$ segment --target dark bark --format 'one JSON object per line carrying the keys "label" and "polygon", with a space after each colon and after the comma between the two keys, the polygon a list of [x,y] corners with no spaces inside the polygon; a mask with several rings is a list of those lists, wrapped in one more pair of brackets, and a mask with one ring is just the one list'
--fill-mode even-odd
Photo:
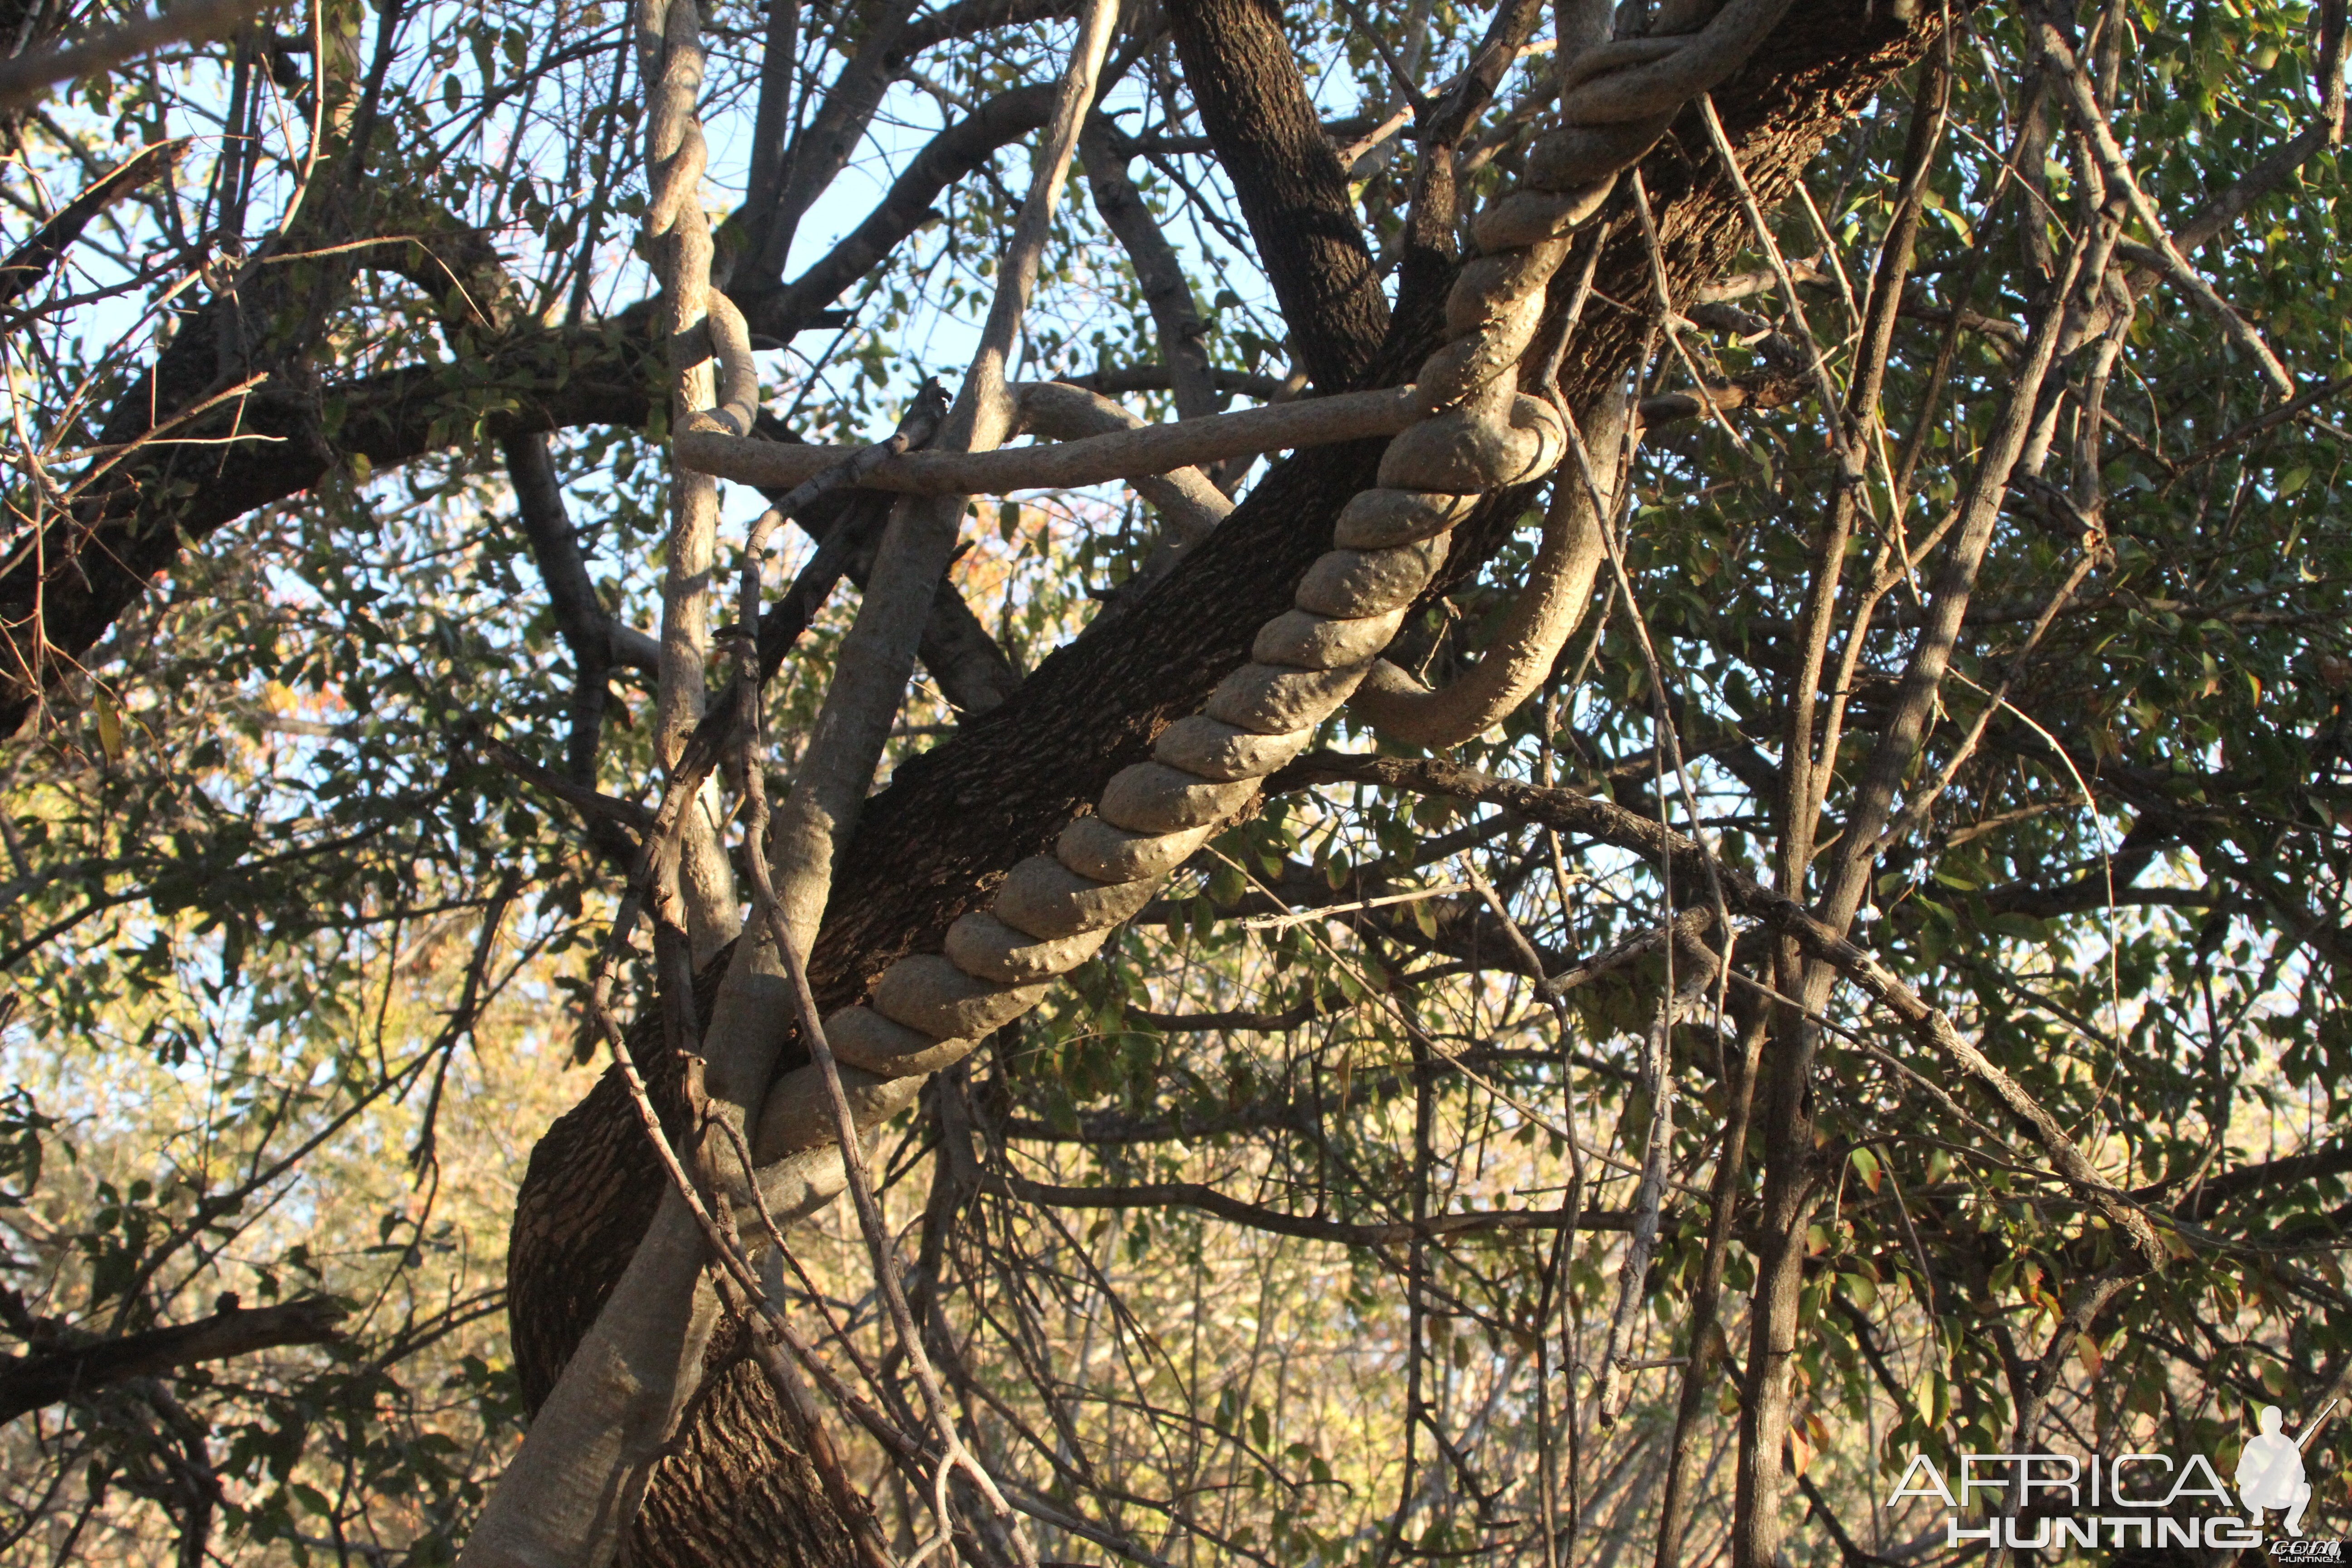
{"label": "dark bark", "polygon": [[0,306],[9,305],[41,281],[91,221],[115,201],[163,172],[186,144],[184,140],[159,143],[143,151],[92,184],[14,249],[0,266]]}
{"label": "dark bark", "polygon": [[[2178,1218],[2196,1224],[2212,1224],[2237,1205],[2257,1209],[2264,1199],[2274,1199],[2319,1178],[2352,1173],[2352,1139],[2338,1137],[2302,1153],[2252,1164],[2200,1179],[2172,1205],[2171,1212]],[[2133,1195],[2144,1201],[2162,1202],[2174,1184],[2166,1182],[2137,1190]]]}
{"label": "dark bark", "polygon": [[740,1323],[720,1331],[694,1418],[658,1465],[632,1531],[627,1562],[678,1568],[845,1568],[861,1562],[852,1533],[801,1447],[765,1374],[751,1355],[748,1336]]}
{"label": "dark bark", "polygon": [[603,722],[610,701],[608,677],[614,662],[614,628],[600,602],[575,538],[544,435],[510,437],[501,447],[516,498],[518,519],[546,589],[556,626],[573,660],[574,685],[564,771],[573,784],[593,789]]}
{"label": "dark bark", "polygon": [[[1150,738],[1243,661],[1258,625],[1288,605],[1295,579],[1328,544],[1333,517],[1348,497],[1372,481],[1380,444],[1361,443],[1302,453],[1276,465],[1219,530],[1151,588],[1104,613],[1086,633],[1047,658],[1002,707],[965,723],[950,742],[898,767],[889,787],[868,802],[813,958],[812,978],[825,1006],[851,1003],[899,954],[937,943],[948,922],[982,901],[1013,861],[1045,847],[1069,816],[1087,808],[1113,772],[1144,755]],[[543,1394],[619,1274],[662,1180],[634,1124],[625,1089],[611,1074],[541,1141],[521,1191],[509,1274],[516,1355],[526,1390]],[[1716,100],[1760,195],[1777,198],[1825,138],[1892,73],[1915,59],[1931,23],[1912,33],[1883,6],[1838,3],[1798,9],[1743,75],[1718,89]],[[1679,294],[1723,271],[1746,240],[1734,197],[1670,138],[1643,165],[1670,279]],[[1637,353],[1643,322],[1618,310],[1589,314],[1561,374],[1570,395],[1589,399]],[[1600,262],[1598,299],[1646,298],[1650,264],[1627,224]],[[1418,314],[1379,350],[1361,379],[1378,385],[1407,380],[1432,342],[1434,328]],[[1465,526],[1457,545],[1472,566],[1508,534],[1509,517]],[[744,1426],[727,1438],[747,1450],[768,1440],[766,1426]],[[716,1405],[698,1413],[696,1440],[726,1417]],[[1516,512],[1516,497],[1502,496],[1483,510]],[[789,1048],[780,1071],[803,1059]]]}
{"label": "dark bark", "polygon": [[[201,533],[313,480],[332,458],[319,398],[303,384],[303,351],[331,286],[309,265],[260,268],[239,294],[215,299],[185,318],[176,337],[119,400],[100,431],[102,472],[80,503],[52,520],[0,570],[0,734],[14,733],[38,704],[44,687],[87,652],[177,555],[184,528]],[[236,439],[215,445],[174,444],[185,437],[231,436]],[[235,390],[257,374],[265,378],[247,391]],[[303,476],[290,489],[284,475]]]}
{"label": "dark bark", "polygon": [[155,1376],[184,1367],[278,1347],[323,1343],[338,1338],[344,1308],[320,1297],[250,1310],[229,1304],[205,1319],[68,1349],[18,1358],[0,1358],[0,1424],[40,1407],[131,1379]]}
{"label": "dark bark", "polygon": [[0,58],[16,58],[47,42],[53,36],[69,7],[50,0],[0,0]]}
{"label": "dark bark", "polygon": [[[191,312],[152,365],[134,378],[100,430],[100,446],[124,449],[71,514],[57,518],[0,566],[0,736],[20,730],[62,670],[75,666],[182,551],[246,513],[302,493],[354,454],[386,468],[470,437],[478,426],[469,410],[492,392],[512,400],[513,407],[478,421],[479,433],[496,440],[584,423],[643,424],[657,387],[642,311],[594,329],[527,332],[481,344],[470,330],[496,323],[451,321],[467,351],[446,363],[415,366],[322,388],[307,369],[307,349],[349,268],[334,259],[263,267],[236,298],[217,299]],[[496,299],[480,268],[488,249],[471,235],[451,235],[427,250],[400,245],[371,257],[457,300]],[[184,437],[236,436],[218,445],[178,445]],[[229,396],[230,390],[257,374],[258,383]]]}
{"label": "dark bark", "polygon": [[1297,57],[1277,9],[1265,0],[1177,0],[1168,15],[1196,110],[1234,190],[1290,331],[1293,354],[1313,384],[1326,391],[1344,390],[1369,366],[1387,324],[1388,309],[1347,189],[1346,174],[1323,131],[1298,70]]}
{"label": "dark bark", "polygon": [[[299,496],[356,455],[381,469],[412,460],[475,433],[502,444],[580,426],[643,426],[660,395],[660,363],[645,334],[650,312],[635,309],[595,327],[520,332],[488,343],[468,341],[466,357],[377,374],[322,388],[284,375],[265,382],[242,401],[238,429],[253,439],[236,445],[188,448],[156,447],[150,461],[131,461],[90,528],[64,519],[48,529],[38,555],[27,547],[0,568],[0,737],[20,730],[65,660],[85,656],[185,548],[251,511]],[[969,608],[946,587],[922,645],[927,667],[957,706],[978,711],[1016,679]],[[159,385],[185,384],[194,377],[174,373],[169,351],[154,374]],[[482,398],[496,395],[503,406],[486,416],[475,414]],[[42,614],[41,655],[32,630],[36,605]]]}
{"label": "dark bark", "polygon": [[[934,684],[953,707],[966,714],[984,713],[1001,704],[1021,681],[1020,674],[954,585],[950,575],[941,577],[918,648],[919,658]],[[887,492],[853,490],[824,498],[794,521],[823,547],[833,541],[840,529],[850,529],[837,570],[863,592],[895,498]],[[794,584],[793,592],[761,615],[761,645],[762,667],[771,678],[786,651],[803,631],[838,580],[837,575]],[[782,498],[781,491],[762,490],[772,503]]]}
{"label": "dark bark", "polygon": [[[1480,1212],[1456,1211],[1435,1215],[1418,1211],[1408,1221],[1349,1222],[1293,1213],[1268,1205],[1245,1202],[1204,1184],[1181,1182],[1104,1186],[1068,1186],[1036,1183],[1016,1175],[984,1177],[985,1189],[1039,1205],[1081,1210],[1192,1208],[1241,1226],[1304,1239],[1360,1247],[1391,1247],[1471,1234],[1559,1230],[1570,1220],[1558,1209],[1545,1208]],[[1573,1226],[1584,1231],[1630,1230],[1633,1218],[1628,1210],[1580,1209]]]}
{"label": "dark bark", "polygon": [[[0,0],[0,59],[15,58],[36,52],[54,42],[75,10],[69,0]],[[0,132],[15,135],[32,110],[19,108],[0,111]]]}
{"label": "dark bark", "polygon": [[905,63],[925,50],[952,40],[976,36],[982,32],[1077,16],[1081,7],[1076,0],[954,0],[915,19],[907,26],[897,46],[893,62]]}
{"label": "dark bark", "polygon": [[801,217],[849,163],[904,59],[901,51],[916,0],[866,0],[866,4],[840,6],[835,14],[835,44],[847,58],[808,124],[793,140],[785,159],[782,200],[771,214],[753,214],[753,266],[772,279],[781,271]]}
{"label": "dark bark", "polygon": [[[655,1473],[630,1538],[627,1561],[643,1568],[837,1568],[858,1562],[852,1531],[794,1435],[794,1426],[753,1356],[749,1332],[739,1317],[715,1332],[694,1408]],[[550,1392],[583,1325],[592,1320],[654,1212],[664,1187],[623,1091],[622,1118],[590,1119],[575,1111],[557,1122],[532,1152],[509,1239],[509,1277],[533,1280],[532,1301],[510,1311],[510,1340],[525,1405],[535,1412]],[[690,1130],[679,1057],[663,1048],[659,1012],[648,1010],[629,1043],[669,1139],[684,1144]],[[697,1013],[706,1017],[726,961],[723,953],[699,978]],[[614,1261],[614,1270],[577,1268],[583,1258]],[[608,1072],[600,1090],[620,1081]]]}
{"label": "dark bark", "polygon": [[1089,113],[1079,142],[1085,174],[1098,214],[1126,251],[1153,319],[1178,416],[1185,419],[1216,412],[1221,405],[1204,338],[1209,325],[1198,307],[1180,258],[1126,169],[1128,158],[1116,125],[1098,111]]}
{"label": "dark bark", "polygon": [[782,155],[782,166],[761,184],[782,183],[782,191],[770,200],[760,184],[748,193],[743,223],[747,253],[741,280],[772,289],[800,217],[847,164],[889,85],[916,56],[939,45],[981,33],[1076,14],[1074,0],[960,0],[909,21],[914,6],[894,1],[862,18],[856,54],[838,75],[809,127]]}
{"label": "dark bark", "polygon": [[950,705],[968,716],[985,713],[1003,704],[1019,686],[1022,678],[1002,648],[963,599],[950,575],[942,577],[935,593],[933,609],[918,646],[918,657]]}

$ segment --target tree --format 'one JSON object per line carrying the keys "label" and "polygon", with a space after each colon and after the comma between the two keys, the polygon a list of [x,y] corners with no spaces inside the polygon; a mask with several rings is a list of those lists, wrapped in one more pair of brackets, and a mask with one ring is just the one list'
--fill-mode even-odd
{"label": "tree", "polygon": [[[184,1563],[236,1546],[478,1563],[1128,1560],[1902,1560],[1946,1539],[1942,1514],[1883,1500],[1912,1453],[2236,1449],[2267,1398],[2308,1419],[2352,1387],[2344,1285],[2346,571],[2335,207],[2343,114],[2343,7],[1713,3],[1277,7],[1255,0],[580,5],[541,0],[447,10],[320,0],[307,16],[177,11],[114,31],[38,6],[12,18],[7,196],[34,226],[9,256],[12,552],[0,572],[21,1088],[13,1105],[20,1405],[64,1406],[17,1441],[17,1546],[73,1557],[90,1521],[141,1539],[112,1478],[168,1519]],[[611,1063],[537,1141],[513,1190],[502,1297],[478,1288],[473,1189],[538,1095],[511,1068],[574,1052]],[[240,1386],[225,1356],[316,1344]]]}

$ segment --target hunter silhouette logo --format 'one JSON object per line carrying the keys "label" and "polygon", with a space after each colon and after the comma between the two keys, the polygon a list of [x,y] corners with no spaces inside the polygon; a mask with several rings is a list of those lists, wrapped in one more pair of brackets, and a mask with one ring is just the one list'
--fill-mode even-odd
{"label": "hunter silhouette logo", "polygon": [[[1947,1546],[1978,1542],[1997,1551],[2051,1549],[2111,1547],[2226,1549],[2262,1546],[2265,1511],[2281,1513],[2285,1537],[2271,1542],[2271,1557],[2299,1562],[2344,1562],[2340,1542],[2303,1539],[2303,1515],[2315,1491],[2305,1469],[2305,1452],[2341,1401],[2332,1400],[2291,1439],[2282,1431],[2284,1414],[2277,1405],[2263,1405],[2237,1465],[2235,1499],[2204,1454],[2190,1454],[2184,1462],[2159,1452],[2080,1457],[2053,1453],[1960,1454],[1955,1476],[1958,1496],[1926,1453],[1916,1453],[1886,1505],[1912,1497],[1938,1499],[1947,1507]],[[1964,1526],[1961,1516],[1980,1511],[1980,1526]],[[2244,1516],[2222,1512],[2235,1502]]]}
{"label": "hunter silhouette logo", "polygon": [[2331,1401],[2328,1406],[2305,1425],[2300,1438],[2290,1440],[2282,1432],[2283,1413],[2277,1405],[2263,1405],[2258,1414],[2259,1434],[2246,1444],[2236,1472],[2241,1498],[2252,1528],[2260,1529],[2264,1510],[2284,1510],[2284,1530],[2289,1537],[2301,1538],[2303,1514],[2314,1489],[2305,1471],[2304,1450],[2339,1401]]}

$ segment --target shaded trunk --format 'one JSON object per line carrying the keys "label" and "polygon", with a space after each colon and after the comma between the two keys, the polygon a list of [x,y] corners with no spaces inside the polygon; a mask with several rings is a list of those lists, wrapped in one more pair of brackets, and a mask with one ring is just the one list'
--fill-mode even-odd
{"label": "shaded trunk", "polygon": [[[627,1535],[623,1562],[677,1568],[842,1568],[859,1562],[850,1527],[834,1505],[756,1359],[744,1320],[730,1317],[713,1331],[693,1411],[651,1476],[640,1512]],[[620,1086],[610,1073],[583,1104],[557,1122],[532,1150],[509,1241],[509,1278],[531,1280],[531,1301],[510,1311],[511,1344],[525,1405],[535,1414],[551,1391],[565,1361],[609,1294],[666,1191],[622,1089],[621,1115],[584,1115]],[[678,1059],[662,1048],[659,1013],[648,1011],[629,1040],[668,1138],[683,1144],[690,1131]],[[728,954],[708,965],[697,986],[697,1012],[707,1021]],[[600,1267],[583,1272],[577,1263],[593,1258]]]}
{"label": "shaded trunk", "polygon": [[1314,386],[1328,392],[1344,388],[1369,365],[1388,323],[1388,309],[1347,187],[1347,174],[1324,132],[1299,71],[1298,58],[1277,7],[1266,0],[1176,0],[1168,16],[1197,111],[1234,189],[1289,330],[1292,353]]}
{"label": "shaded trunk", "polygon": [[658,1466],[629,1539],[625,1560],[635,1564],[660,1563],[672,1568],[847,1568],[860,1562],[851,1533],[806,1456],[798,1446],[766,1374],[751,1356],[748,1336],[740,1322],[722,1326],[714,1337],[696,1415]]}
{"label": "shaded trunk", "polygon": [[[966,722],[950,741],[898,768],[889,787],[867,803],[812,960],[812,976],[824,1006],[851,1004],[897,956],[936,943],[950,921],[979,904],[1014,860],[1037,851],[1171,720],[1194,710],[1216,681],[1244,661],[1257,626],[1289,605],[1295,578],[1328,546],[1334,517],[1348,497],[1372,482],[1381,445],[1360,443],[1305,453],[1276,465],[1220,529],[1150,589],[1104,612],[1085,634],[1049,658],[1001,708]],[[661,1177],[634,1125],[625,1089],[610,1074],[540,1142],[520,1195],[509,1274],[515,1353],[527,1394],[542,1394],[618,1276],[660,1192]],[[1887,76],[1917,57],[1933,21],[1910,31],[1882,5],[1842,3],[1801,7],[1716,100],[1760,195],[1783,195],[1811,153]],[[684,1449],[711,1458],[703,1468],[667,1466],[656,1477],[640,1532],[640,1562],[704,1563],[730,1534],[740,1498],[801,1495],[824,1510],[803,1463],[782,1446],[778,1415],[754,1389],[701,1405],[689,1422]],[[1643,165],[1672,284],[1679,291],[1719,275],[1745,243],[1735,196],[1679,149],[1706,144],[1694,121],[1655,151]],[[1579,401],[1593,396],[1637,354],[1643,321],[1619,310],[1591,313],[1562,369],[1562,386]],[[1361,382],[1390,385],[1409,375],[1434,337],[1434,324],[1417,311],[1392,328]],[[1600,263],[1601,299],[1646,300],[1650,268],[1635,237],[1621,231]],[[1454,537],[1465,568],[1476,564],[1508,537],[1521,498],[1500,494]],[[719,1476],[760,1477],[716,1490]],[[789,1473],[771,1489],[762,1465]]]}

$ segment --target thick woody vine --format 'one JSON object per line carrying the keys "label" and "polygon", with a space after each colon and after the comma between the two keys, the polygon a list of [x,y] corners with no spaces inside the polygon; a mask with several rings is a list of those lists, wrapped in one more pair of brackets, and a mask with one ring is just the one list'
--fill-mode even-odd
{"label": "thick woody vine", "polygon": [[[986,908],[958,919],[939,952],[910,955],[889,966],[866,1002],[802,1024],[816,1053],[838,1063],[841,1095],[863,1131],[911,1104],[925,1078],[964,1058],[987,1034],[1024,1014],[1156,894],[1169,876],[1230,821],[1344,703],[1412,742],[1444,747],[1478,733],[1522,700],[1576,625],[1590,593],[1626,413],[1613,394],[1583,422],[1543,395],[1548,379],[1531,356],[1562,261],[1626,172],[1656,143],[1682,109],[1738,69],[1785,14],[1790,0],[1736,0],[1717,11],[1666,6],[1649,37],[1610,38],[1611,7],[1588,4],[1564,10],[1556,125],[1529,149],[1523,187],[1488,205],[1473,226],[1479,254],[1465,266],[1446,302],[1447,342],[1423,363],[1412,394],[1413,421],[1391,440],[1373,488],[1345,506],[1329,549],[1298,582],[1292,608],[1259,628],[1250,662],[1226,679],[1198,712],[1162,731],[1150,759],[1117,774],[1095,808],[1066,825],[1051,852],[1017,863]],[[1561,485],[1543,549],[1496,652],[1456,686],[1432,693],[1381,658],[1410,606],[1445,560],[1450,533],[1488,492],[1543,479],[1574,446],[1581,481]],[[762,1166],[837,1149],[832,1118],[808,1109],[762,1131]],[[2029,1115],[2029,1130],[2077,1183],[2103,1187],[2061,1131]],[[2102,1204],[2151,1263],[2161,1249],[2128,1205]],[[774,1109],[817,1088],[815,1067],[800,1085],[780,1084]],[[685,444],[717,468],[731,442]]]}
{"label": "thick woody vine", "polygon": [[[755,900],[790,979],[787,997],[813,1060],[770,1089],[745,1148],[758,1178],[731,1190],[758,1207],[769,1232],[850,1189],[859,1198],[857,1138],[911,1103],[927,1077],[960,1061],[992,1032],[1027,1012],[1156,895],[1170,875],[1233,819],[1343,705],[1411,743],[1443,748],[1483,731],[1528,697],[1584,615],[1619,481],[1628,408],[1614,390],[1581,418],[1564,405],[1538,346],[1563,265],[1628,170],[1655,145],[1682,110],[1740,68],[1788,10],[1790,0],[1664,6],[1647,36],[1612,38],[1612,6],[1583,0],[1561,7],[1555,125],[1528,149],[1522,188],[1489,205],[1472,227],[1479,253],[1462,268],[1445,304],[1446,342],[1425,360],[1395,423],[1392,394],[1328,399],[1337,438],[1399,426],[1370,488],[1340,511],[1330,547],[1297,582],[1291,608],[1259,627],[1249,659],[1062,830],[1051,852],[1015,864],[987,906],[956,920],[939,952],[905,956],[882,973],[866,1001],[819,1018],[781,901],[761,875]],[[646,1],[662,39],[649,138],[656,196],[649,211],[677,355],[677,550],[714,479],[774,479],[747,440],[757,387],[740,315],[709,283],[709,230],[690,194],[704,155],[691,109],[701,50],[692,0]],[[1381,657],[1445,559],[1452,531],[1491,492],[1542,479],[1573,453],[1578,482],[1559,484],[1542,549],[1495,652],[1453,687],[1432,692]],[[749,747],[757,732],[755,654],[738,689],[681,752],[642,860],[656,907],[676,907],[682,799],[718,760],[713,729]],[[1938,1030],[1937,1042],[2010,1107],[2063,1172],[2128,1238],[2143,1268],[2164,1253],[2147,1220],[2096,1174],[2062,1130],[1989,1065]],[[895,437],[827,470],[763,520],[747,551],[755,564],[768,528],[814,492],[860,479],[929,435],[938,413],[929,407]],[[938,1486],[958,1467],[992,1492],[942,1415],[931,1454]],[[696,1206],[711,1241],[734,1231],[720,1201],[717,1217]],[[719,365],[718,406],[697,377],[709,356]],[[741,618],[751,626],[757,581],[747,564]],[[1107,454],[1144,444],[1115,434],[1093,437]],[[887,1291],[892,1278],[881,1237],[869,1235]],[[1246,416],[1196,421],[1207,456],[1212,429]]]}
{"label": "thick woody vine", "polygon": [[[1445,556],[1449,534],[1486,492],[1543,478],[1570,448],[1572,417],[1521,387],[1551,284],[1578,231],[1599,213],[1619,177],[1655,144],[1684,104],[1737,71],[1786,11],[1788,0],[1737,0],[1684,36],[1605,40],[1607,6],[1582,6],[1590,32],[1563,45],[1559,124],[1530,149],[1524,188],[1491,205],[1474,226],[1481,254],[1465,267],[1447,301],[1448,341],[1423,363],[1415,386],[1420,419],[1391,442],[1375,489],[1357,494],[1339,517],[1332,547],[1299,581],[1292,608],[1259,629],[1249,663],[1226,679],[1198,712],[1162,731],[1150,758],[1117,774],[1093,811],[1068,823],[1052,851],[1015,865],[988,907],[958,919],[939,952],[909,955],[885,971],[867,1001],[808,1024],[837,1061],[860,1128],[877,1125],[912,1101],[925,1076],[958,1062],[992,1031],[1024,1014],[1156,894],[1167,878],[1255,797],[1264,778],[1301,753],[1324,721],[1361,691],[1375,722],[1396,712],[1412,741],[1445,746],[1479,732],[1526,694],[1511,688],[1540,677],[1576,623],[1572,615],[1533,613],[1531,602],[1583,602],[1600,546],[1571,543],[1601,525],[1589,484],[1568,486],[1578,526],[1555,531],[1511,620],[1515,633],[1487,661],[1520,672],[1507,683],[1477,672],[1465,680],[1474,692],[1423,692],[1379,657]],[[1598,412],[1581,468],[1609,483],[1623,409],[1613,404]],[[2061,1131],[2032,1117],[2030,1129],[2076,1181],[2102,1186]],[[2159,1250],[2128,1205],[2109,1205],[2111,1219],[2134,1233],[2135,1251],[2151,1262]],[[811,1122],[802,1149],[764,1139],[763,1154],[799,1153],[831,1131]]]}
{"label": "thick woody vine", "polygon": [[1299,581],[1292,608],[1259,629],[1251,661],[1224,680],[1198,713],[1170,727],[1155,742],[1152,758],[1118,774],[1095,809],[1066,826],[1052,853],[1016,864],[987,909],[964,915],[948,931],[942,952],[907,956],[884,973],[868,1001],[823,1019],[821,1032],[868,1125],[910,1102],[923,1078],[964,1058],[979,1039],[1036,1005],[1052,982],[1091,957],[1112,929],[1142,909],[1173,870],[1224,826],[1369,678],[1412,604],[1444,561],[1450,533],[1486,492],[1542,479],[1566,454],[1570,427],[1560,410],[1519,390],[1520,366],[1541,325],[1549,285],[1580,227],[1599,212],[1619,174],[1649,151],[1685,100],[1736,70],[1784,12],[1788,0],[1736,0],[1700,29],[1684,37],[1590,43],[1564,61],[1560,124],[1532,149],[1527,187],[1491,205],[1475,226],[1482,255],[1465,267],[1447,301],[1448,342],[1426,360],[1416,381],[1420,419],[1391,442],[1375,489],[1360,493],[1340,513],[1331,548]]}

